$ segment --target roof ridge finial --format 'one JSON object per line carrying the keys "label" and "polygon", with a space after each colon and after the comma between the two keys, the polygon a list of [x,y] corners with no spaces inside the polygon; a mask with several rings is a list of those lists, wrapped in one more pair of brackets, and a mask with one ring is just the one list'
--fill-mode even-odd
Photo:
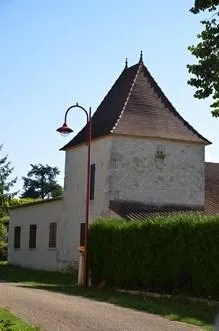
{"label": "roof ridge finial", "polygon": [[140,54],[140,58],[139,63],[143,64],[143,51],[141,50]]}
{"label": "roof ridge finial", "polygon": [[126,58],[125,63],[125,69],[128,69],[128,58]]}

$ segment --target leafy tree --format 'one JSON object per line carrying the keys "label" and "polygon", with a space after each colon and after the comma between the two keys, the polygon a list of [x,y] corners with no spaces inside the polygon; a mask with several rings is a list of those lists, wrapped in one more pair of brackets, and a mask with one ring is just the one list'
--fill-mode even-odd
{"label": "leafy tree", "polygon": [[63,192],[62,187],[58,184],[56,180],[56,176],[60,173],[59,169],[56,167],[52,167],[48,165],[36,164],[35,165],[31,164],[31,170],[27,173],[27,177],[23,177],[24,184],[23,185],[24,193],[22,194],[22,198],[28,198],[26,197],[45,199],[45,198],[61,196]]}
{"label": "leafy tree", "polygon": [[7,245],[7,232],[8,212],[8,208],[11,198],[17,193],[11,193],[12,188],[16,182],[17,178],[11,179],[10,178],[10,177],[14,169],[11,165],[12,164],[8,161],[8,157],[7,155],[3,156],[1,156],[2,147],[4,146],[0,145],[0,260],[4,257],[6,257]]}
{"label": "leafy tree", "polygon": [[7,226],[2,222],[0,222],[0,260],[5,259],[6,259],[7,255]]}
{"label": "leafy tree", "polygon": [[[11,193],[11,188],[13,187],[17,180],[17,178],[11,179],[10,178],[11,175],[14,169],[11,165],[12,164],[8,161],[8,157],[7,155],[3,156],[0,155],[0,207],[1,205],[0,212],[0,217],[4,216],[7,211],[8,204],[11,197],[12,197],[17,193]],[[1,153],[3,145],[0,145],[0,153]]]}
{"label": "leafy tree", "polygon": [[197,64],[188,65],[188,71],[193,75],[187,83],[196,88],[194,96],[199,99],[204,99],[209,97],[213,97],[213,102],[211,105],[212,110],[211,112],[214,117],[219,117],[219,24],[218,20],[219,16],[219,0],[195,0],[194,6],[191,10],[192,13],[197,14],[205,11],[209,12],[209,17],[201,22],[204,27],[202,32],[198,35],[199,43],[195,46],[193,45],[188,48],[191,54],[195,56],[197,60]]}

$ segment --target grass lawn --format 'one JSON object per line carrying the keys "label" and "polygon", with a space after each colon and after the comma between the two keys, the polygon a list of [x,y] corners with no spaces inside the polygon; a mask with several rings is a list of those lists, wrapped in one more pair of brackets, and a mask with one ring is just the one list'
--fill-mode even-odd
{"label": "grass lawn", "polygon": [[22,320],[13,315],[7,310],[3,308],[0,307],[0,330],[3,331],[36,331],[41,329],[33,327],[32,327],[26,323]]}
{"label": "grass lawn", "polygon": [[75,275],[69,273],[65,274],[63,274],[59,272],[52,272],[40,270],[35,270],[27,268],[23,268],[15,266],[9,265],[5,262],[0,262],[0,280],[3,280],[9,282],[15,282],[33,284],[67,284],[71,284],[76,281],[75,280]]}
{"label": "grass lawn", "polygon": [[119,306],[131,308],[163,316],[171,320],[179,321],[199,326],[203,330],[214,330],[214,323],[215,317],[219,309],[215,304],[209,303],[192,302],[185,298],[184,297],[174,296],[170,298],[152,298],[131,294],[118,292],[118,291],[106,288],[104,289],[85,289],[78,287],[74,284],[75,277],[71,274],[63,274],[56,272],[39,271],[7,265],[8,264],[0,264],[0,280],[4,280],[8,282],[21,282],[25,287],[29,286],[34,288],[65,293],[69,295],[74,295],[114,304]]}

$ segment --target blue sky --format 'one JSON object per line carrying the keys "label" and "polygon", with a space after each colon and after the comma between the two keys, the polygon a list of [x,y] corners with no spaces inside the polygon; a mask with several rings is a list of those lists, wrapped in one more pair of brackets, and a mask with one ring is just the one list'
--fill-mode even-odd
{"label": "blue sky", "polygon": [[[139,1],[116,0],[106,1],[94,0],[90,1],[54,0],[0,0],[0,38],[1,42],[0,65],[0,121],[1,125],[0,142],[4,144],[4,152],[8,154],[15,169],[14,174],[19,178],[16,189],[22,187],[21,177],[27,173],[30,163],[40,163],[58,166],[62,172],[59,177],[61,183],[64,176],[64,152],[58,151],[69,139],[60,137],[55,130],[62,123],[65,110],[68,106],[77,101],[85,107],[91,106],[94,111],[124,67],[125,58],[128,57],[129,65],[135,64],[139,59],[140,50],[143,50],[145,64],[166,94],[182,116],[202,134],[214,143],[206,149],[206,159],[210,161],[219,161],[219,120],[211,117],[208,101],[200,101],[193,98],[193,89],[187,85],[188,76],[186,64],[193,61],[187,50],[187,46],[195,42],[197,33],[201,30],[200,17],[190,14],[189,10],[194,0],[172,1]],[[76,111],[70,114],[69,123],[76,133],[85,123],[84,114]]]}

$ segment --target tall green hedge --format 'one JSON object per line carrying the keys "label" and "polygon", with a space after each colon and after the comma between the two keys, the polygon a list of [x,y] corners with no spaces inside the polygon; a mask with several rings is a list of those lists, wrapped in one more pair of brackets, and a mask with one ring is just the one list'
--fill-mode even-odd
{"label": "tall green hedge", "polygon": [[105,280],[109,285],[127,288],[143,288],[148,290],[164,292],[171,292],[192,294],[200,296],[210,296],[215,298],[219,298],[219,216],[212,217],[208,217],[189,215],[181,215],[151,220],[145,220],[145,222],[130,222],[102,219],[97,221],[91,225],[89,233],[89,260],[93,284]]}

